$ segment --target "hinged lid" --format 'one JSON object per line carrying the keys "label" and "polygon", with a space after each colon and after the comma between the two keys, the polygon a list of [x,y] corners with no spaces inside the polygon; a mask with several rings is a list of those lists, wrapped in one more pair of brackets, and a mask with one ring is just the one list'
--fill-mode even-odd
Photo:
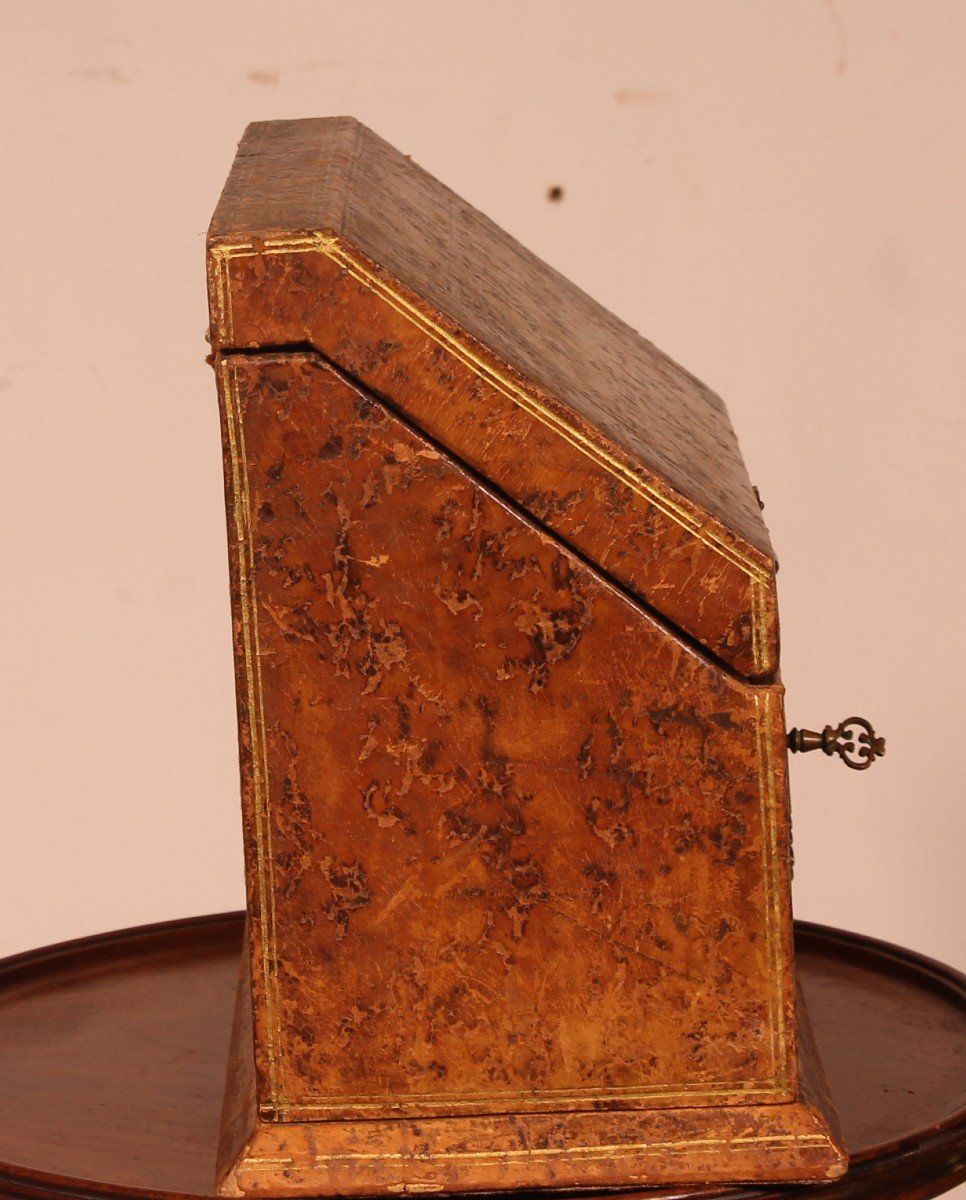
{"label": "hinged lid", "polygon": [[351,118],[256,123],[248,128],[209,230],[212,342],[215,350],[310,345],[385,400],[625,589],[735,670],[754,679],[774,673],[778,663],[774,554],[724,404],[714,393],[386,142]]}

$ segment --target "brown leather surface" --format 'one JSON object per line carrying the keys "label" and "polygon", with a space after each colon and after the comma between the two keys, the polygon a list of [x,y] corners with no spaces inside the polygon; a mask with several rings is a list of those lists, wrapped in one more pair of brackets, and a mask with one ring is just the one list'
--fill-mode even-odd
{"label": "brown leather surface", "polygon": [[290,1124],[262,1122],[221,1191],[222,1195],[291,1196],[493,1192],[541,1188],[558,1189],[645,1186],[713,1179],[719,1183],[825,1181],[842,1176],[845,1165],[822,1114],[802,1103],[707,1109],[664,1109],[614,1112],[605,1122],[597,1114],[577,1113],[471,1116],[414,1121],[356,1120]]}
{"label": "brown leather surface", "polygon": [[250,928],[252,1035],[237,1021],[220,1154],[222,1191],[291,1194],[611,1186],[618,1182],[829,1178],[844,1168],[793,985],[786,753],[771,550],[724,406],[716,396],[355,121],[265,123],[248,132],[209,232],[211,336],[223,415]]}
{"label": "brown leather surface", "polygon": [[778,660],[773,554],[724,404],[711,391],[382,140],[350,119],[261,123],[249,128],[211,226],[212,343],[217,349],[310,343],[371,389],[381,394],[591,560],[739,672],[758,678],[775,672]]}
{"label": "brown leather surface", "polygon": [[745,685],[702,657],[375,401],[309,355],[234,357],[222,363],[234,529],[239,530],[237,657],[246,664],[242,690],[249,876],[253,883],[253,957],[260,1097],[264,1110],[282,1118],[671,1105],[789,1099],[795,1094],[783,733],[780,689]]}

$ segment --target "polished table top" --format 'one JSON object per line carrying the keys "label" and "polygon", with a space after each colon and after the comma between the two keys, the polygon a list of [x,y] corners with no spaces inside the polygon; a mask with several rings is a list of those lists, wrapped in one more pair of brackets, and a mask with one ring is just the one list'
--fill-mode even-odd
{"label": "polished table top", "polygon": [[[219,1122],[243,928],[241,914],[225,914],[113,933],[32,952],[0,962],[0,1196],[212,1196]],[[797,1196],[820,1186],[823,1200],[857,1196],[932,1197],[966,1178],[966,977],[942,965],[885,943],[819,926],[799,925],[796,931],[799,973],[852,1162],[848,1175],[832,1184],[790,1187],[652,1189],[648,1199],[680,1195]]]}

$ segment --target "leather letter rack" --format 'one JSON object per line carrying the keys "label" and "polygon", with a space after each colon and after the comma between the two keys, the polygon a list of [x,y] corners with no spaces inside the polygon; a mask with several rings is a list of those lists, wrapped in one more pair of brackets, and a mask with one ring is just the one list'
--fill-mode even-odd
{"label": "leather letter rack", "polygon": [[247,130],[209,231],[211,343],[222,410],[249,921],[222,1125],[218,1184],[224,1195],[341,1195],[827,1179],[846,1163],[796,985],[791,929],[787,750],[778,654],[774,554],[724,406],[717,396],[409,160],[351,118],[256,123]]}

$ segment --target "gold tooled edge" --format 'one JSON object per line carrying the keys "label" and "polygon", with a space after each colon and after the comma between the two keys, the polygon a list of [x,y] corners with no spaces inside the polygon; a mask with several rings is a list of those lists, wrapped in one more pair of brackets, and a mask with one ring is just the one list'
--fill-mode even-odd
{"label": "gold tooled edge", "polygon": [[342,1161],[381,1161],[434,1162],[450,1160],[491,1161],[498,1164],[510,1159],[575,1156],[586,1162],[596,1158],[609,1159],[632,1152],[639,1154],[687,1154],[716,1153],[722,1147],[758,1149],[765,1145],[776,1146],[829,1145],[829,1136],[817,1133],[793,1133],[626,1143],[517,1148],[495,1151],[432,1151],[412,1152],[400,1151],[377,1153],[360,1151],[337,1153],[321,1153],[298,1158],[283,1156],[246,1159],[241,1169],[245,1171],[272,1171],[282,1168],[304,1170]]}
{"label": "gold tooled edge", "polygon": [[280,999],[276,972],[275,893],[264,711],[262,701],[262,681],[258,657],[259,645],[249,491],[242,417],[237,391],[234,364],[229,360],[221,359],[218,368],[227,428],[232,472],[232,506],[235,529],[235,552],[237,560],[248,715],[251,743],[259,914],[259,937],[262,944],[262,971],[266,984],[266,995],[272,1002],[268,1004],[269,1036],[266,1048],[270,1086],[273,1096],[279,1092],[278,1067],[281,1051]]}

